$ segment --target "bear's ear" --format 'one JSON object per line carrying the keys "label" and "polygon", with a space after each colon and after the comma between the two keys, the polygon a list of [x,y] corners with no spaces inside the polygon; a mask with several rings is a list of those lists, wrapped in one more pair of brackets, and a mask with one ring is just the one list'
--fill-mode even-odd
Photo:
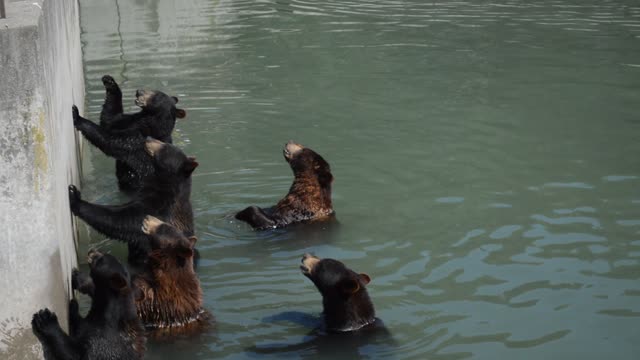
{"label": "bear's ear", "polygon": [[355,279],[349,279],[342,282],[341,287],[345,294],[353,294],[357,292],[360,288],[360,286],[359,282]]}
{"label": "bear's ear", "polygon": [[134,298],[136,302],[140,302],[144,300],[146,297],[146,296],[143,290],[136,286],[134,289]]}
{"label": "bear's ear", "polygon": [[120,274],[113,274],[109,280],[109,283],[112,289],[122,292],[122,291],[126,290],[127,286],[127,280]]}
{"label": "bear's ear", "polygon": [[363,283],[365,285],[369,284],[371,280],[370,276],[365,273],[361,273],[358,275],[360,279]]}
{"label": "bear's ear", "polygon": [[183,168],[185,175],[189,175],[198,167],[199,163],[197,162],[195,157],[187,157],[187,160],[183,166]]}
{"label": "bear's ear", "polygon": [[174,100],[175,105],[176,104],[180,101],[179,100],[177,97],[173,96],[170,97]]}
{"label": "bear's ear", "polygon": [[181,119],[186,117],[186,111],[182,109],[176,108],[176,117]]}

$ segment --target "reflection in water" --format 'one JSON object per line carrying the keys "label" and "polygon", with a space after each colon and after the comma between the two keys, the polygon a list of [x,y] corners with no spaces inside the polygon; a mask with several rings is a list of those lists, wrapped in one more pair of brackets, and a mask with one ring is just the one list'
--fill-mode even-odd
{"label": "reflection in water", "polygon": [[[640,351],[636,333],[640,323],[640,172],[638,132],[640,57],[640,7],[635,1],[558,0],[532,3],[518,0],[437,2],[411,1],[312,1],[81,0],[83,40],[89,116],[96,119],[104,97],[100,76],[112,73],[122,84],[126,104],[133,108],[133,92],[139,87],[158,88],[180,97],[188,119],[179,123],[174,141],[201,162],[193,181],[193,201],[202,259],[199,270],[207,307],[216,316],[217,329],[198,338],[150,345],[149,358],[237,359],[262,356],[249,350],[266,344],[296,344],[313,339],[308,324],[292,321],[265,321],[285,312],[316,319],[322,307],[318,295],[298,272],[298,261],[304,251],[339,259],[372,275],[369,292],[396,345],[392,350],[376,339],[355,346],[363,358],[432,359],[534,359],[559,357],[636,359]],[[299,227],[257,233],[233,219],[232,213],[251,204],[269,206],[287,193],[292,175],[281,154],[281,144],[295,138],[320,152],[331,164],[335,178],[333,199],[339,227]],[[91,149],[91,169],[84,175],[87,200],[120,203],[111,160]],[[124,248],[91,232],[79,251],[97,243],[124,257]],[[309,357],[307,350],[298,349],[290,357]]]}

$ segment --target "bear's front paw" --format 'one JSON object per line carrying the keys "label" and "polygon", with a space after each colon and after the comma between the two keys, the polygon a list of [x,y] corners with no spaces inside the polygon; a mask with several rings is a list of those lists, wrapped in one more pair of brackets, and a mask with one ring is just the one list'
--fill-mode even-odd
{"label": "bear's front paw", "polygon": [[81,200],[81,194],[79,190],[73,185],[69,185],[68,189],[69,195],[69,201],[72,212],[74,212],[75,213],[78,209],[79,204]]}
{"label": "bear's front paw", "polygon": [[58,322],[56,314],[46,308],[41,310],[34,315],[32,319],[32,329],[35,335],[38,336],[45,335],[49,333],[58,326]]}
{"label": "bear's front paw", "polygon": [[104,86],[107,91],[119,91],[119,87],[115,80],[109,75],[105,75],[102,77],[102,81]]}
{"label": "bear's front paw", "polygon": [[80,115],[79,116],[79,111],[76,105],[73,105],[72,108],[73,120],[74,126],[77,126],[79,121]]}
{"label": "bear's front paw", "polygon": [[76,316],[79,312],[79,306],[78,301],[74,298],[69,301],[69,308],[68,306],[69,312],[69,316]]}
{"label": "bear's front paw", "polygon": [[82,276],[80,272],[77,268],[73,268],[71,278],[72,290],[76,290],[79,288],[81,281],[81,276]]}

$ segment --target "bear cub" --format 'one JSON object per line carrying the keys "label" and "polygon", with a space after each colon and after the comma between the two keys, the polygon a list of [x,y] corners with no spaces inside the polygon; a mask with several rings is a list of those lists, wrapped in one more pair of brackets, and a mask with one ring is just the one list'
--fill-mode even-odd
{"label": "bear cub", "polygon": [[69,334],[64,333],[60,326],[56,315],[46,308],[33,315],[32,323],[33,332],[42,344],[45,360],[79,360],[83,359],[102,360],[116,359],[131,360],[143,358],[146,340],[141,323],[136,313],[134,294],[129,273],[116,258],[108,254],[103,255],[97,251],[90,251],[88,255],[90,274],[82,279],[80,273],[74,271],[72,282],[75,288],[79,286],[92,297],[92,304],[85,319],[80,316],[77,300],[72,299],[69,304]]}
{"label": "bear cub", "polygon": [[182,109],[177,108],[178,98],[156,90],[148,90],[140,89],[135,92],[135,105],[139,106],[142,111],[127,114],[123,112],[122,93],[119,86],[111,76],[105,75],[102,79],[105,90],[105,99],[100,116],[100,126],[109,131],[138,130],[145,136],[150,136],[164,142],[172,142],[171,135],[175,125],[176,118],[185,118],[186,112]]}
{"label": "bear cub", "polygon": [[331,198],[331,189],[333,178],[329,164],[316,152],[290,140],[283,149],[284,158],[289,164],[294,174],[294,180],[287,195],[274,206],[266,209],[255,206],[251,206],[235,214],[236,219],[249,223],[253,228],[258,230],[283,227],[293,223],[306,222],[330,218],[334,214]]}
{"label": "bear cub", "polygon": [[116,174],[120,189],[124,191],[135,191],[141,187],[145,178],[153,173],[153,167],[144,150],[144,140],[148,135],[161,141],[172,143],[171,135],[175,125],[176,118],[183,118],[187,115],[184,110],[176,108],[178,99],[159,91],[137,90],[135,104],[141,108],[140,112],[128,114],[123,113],[122,96],[120,88],[112,77],[105,75],[102,80],[106,90],[105,102],[100,117],[100,125],[80,116],[76,105],[72,108],[74,127],[91,143],[107,155],[116,159]]}
{"label": "bear cub", "polygon": [[323,297],[323,306],[324,324],[328,332],[348,332],[361,329],[380,321],[376,319],[374,306],[365,287],[371,280],[369,276],[363,273],[359,274],[348,268],[340,261],[328,258],[322,259],[306,253],[302,259],[301,272],[312,281]]}
{"label": "bear cub", "polygon": [[208,324],[209,314],[203,307],[203,296],[201,286],[193,266],[194,246],[197,240],[195,236],[188,237],[173,226],[153,216],[148,216],[143,220],[142,231],[150,237],[151,249],[148,262],[144,270],[135,276],[133,282],[142,293],[142,298],[136,303],[138,314],[146,328],[152,332],[154,337],[179,334],[183,335],[196,333],[206,328]]}
{"label": "bear cub", "polygon": [[191,174],[198,165],[194,157],[188,157],[177,147],[148,137],[145,143],[145,149],[153,160],[155,175],[146,179],[143,187],[133,198],[130,202],[119,205],[103,205],[95,204],[82,200],[80,191],[73,185],[69,185],[69,200],[72,213],[80,218],[96,230],[110,238],[126,242],[129,250],[128,259],[130,264],[135,266],[145,264],[151,249],[147,234],[142,231],[141,225],[146,215],[152,215],[174,226],[188,237],[194,235],[193,212],[190,200],[191,188]]}

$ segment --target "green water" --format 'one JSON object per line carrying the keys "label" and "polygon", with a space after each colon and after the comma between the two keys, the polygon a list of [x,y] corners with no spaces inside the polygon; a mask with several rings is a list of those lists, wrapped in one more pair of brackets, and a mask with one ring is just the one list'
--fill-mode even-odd
{"label": "green water", "polygon": [[[300,343],[311,329],[298,323],[276,319],[287,310],[316,316],[321,312],[321,296],[297,268],[303,252],[340,259],[353,269],[371,275],[369,290],[378,314],[393,335],[396,347],[373,343],[357,349],[363,358],[425,359],[636,359],[640,357],[640,6],[636,1],[559,0],[555,1],[328,1],[80,0],[89,118],[97,119],[104,96],[100,76],[110,74],[121,83],[131,111],[135,88],[157,88],[179,97],[188,119],[178,122],[174,141],[202,164],[194,173],[192,197],[202,260],[198,271],[205,294],[205,305],[216,317],[216,329],[198,338],[148,346],[149,359],[230,359],[261,358],[247,349],[255,345]],[[293,177],[280,149],[290,138],[314,149],[330,162],[335,178],[333,200],[340,226],[334,229],[298,228],[257,233],[232,219],[232,213],[249,205],[271,206],[286,193]],[[91,148],[85,164],[84,197],[102,203],[120,202],[112,161]],[[107,247],[124,259],[126,250],[83,228],[82,253],[90,246]],[[316,358],[314,349],[286,354],[289,358]]]}

